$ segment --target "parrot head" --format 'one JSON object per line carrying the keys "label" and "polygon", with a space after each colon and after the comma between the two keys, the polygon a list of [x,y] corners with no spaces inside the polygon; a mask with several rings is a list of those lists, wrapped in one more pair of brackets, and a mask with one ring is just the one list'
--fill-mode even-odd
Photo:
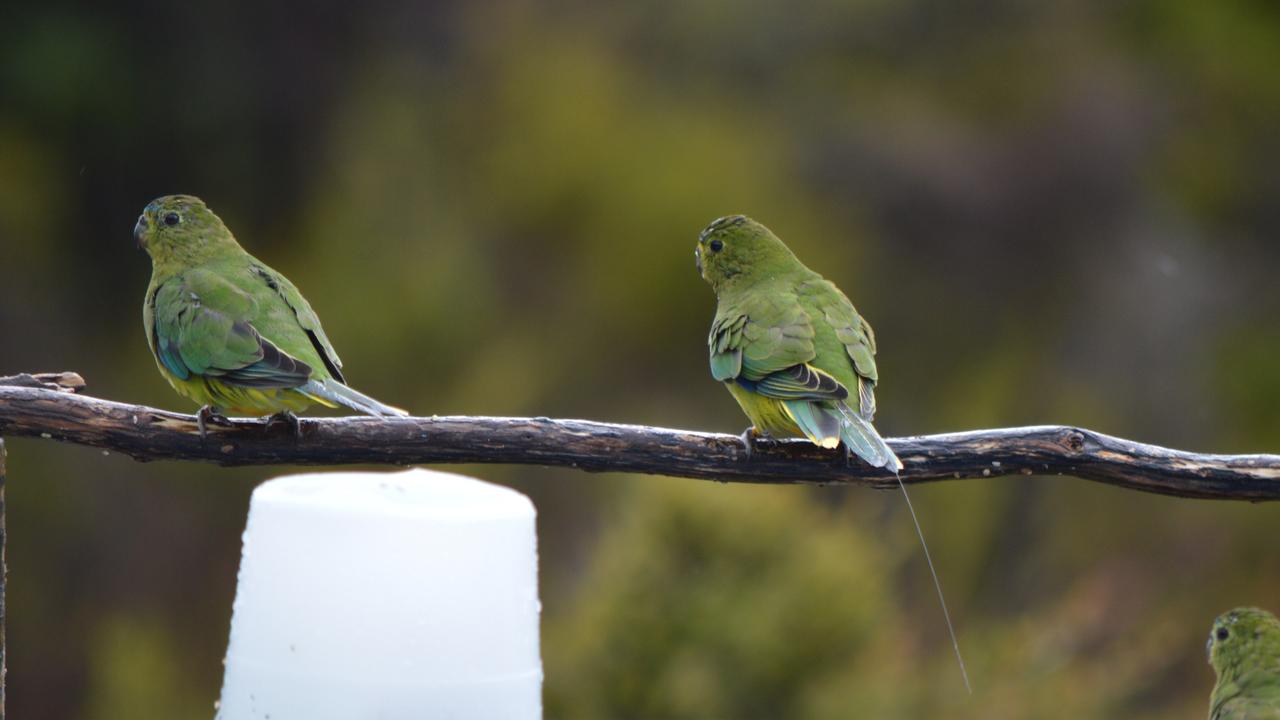
{"label": "parrot head", "polygon": [[181,261],[190,262],[215,255],[220,251],[239,248],[233,237],[221,220],[197,197],[185,195],[171,195],[156,199],[145,207],[134,228],[134,238],[155,262]]}
{"label": "parrot head", "polygon": [[1239,670],[1241,665],[1246,662],[1252,663],[1280,656],[1280,620],[1266,610],[1250,607],[1242,607],[1226,612],[1215,619],[1206,646],[1209,663],[1219,676],[1232,670]]}
{"label": "parrot head", "polygon": [[763,225],[743,215],[732,215],[716,219],[701,232],[695,251],[696,266],[704,279],[716,290],[739,279],[750,281],[763,279],[796,267],[803,267],[781,240]]}

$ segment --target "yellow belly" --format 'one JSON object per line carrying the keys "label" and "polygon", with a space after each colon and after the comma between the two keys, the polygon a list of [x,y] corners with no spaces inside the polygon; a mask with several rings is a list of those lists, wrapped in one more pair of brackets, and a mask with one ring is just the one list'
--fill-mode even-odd
{"label": "yellow belly", "polygon": [[781,401],[763,396],[746,389],[734,382],[726,382],[726,387],[748,417],[758,433],[764,433],[776,438],[797,437],[805,437],[800,428],[787,412]]}
{"label": "yellow belly", "polygon": [[330,403],[290,388],[250,388],[228,385],[216,379],[194,375],[185,380],[177,378],[162,367],[161,372],[178,393],[202,405],[208,405],[221,412],[238,415],[259,416],[271,415],[285,411],[300,412],[317,402],[332,407]]}

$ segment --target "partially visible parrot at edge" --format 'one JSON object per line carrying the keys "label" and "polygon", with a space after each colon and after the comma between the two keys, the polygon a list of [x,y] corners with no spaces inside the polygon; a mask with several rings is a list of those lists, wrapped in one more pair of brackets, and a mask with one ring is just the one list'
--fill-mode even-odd
{"label": "partially visible parrot at edge", "polygon": [[155,200],[146,206],[134,229],[135,240],[152,257],[153,273],[144,301],[143,318],[147,340],[162,375],[178,393],[202,405],[199,417],[202,435],[206,419],[226,412],[254,416],[281,414],[297,423],[292,414],[317,403],[329,407],[343,406],[374,416],[399,416],[408,414],[346,386],[341,362],[309,303],[288,279],[245,251],[220,219],[196,196],[170,195]]}
{"label": "partially visible parrot at edge", "polygon": [[1209,661],[1218,679],[1210,697],[1209,720],[1280,720],[1280,621],[1272,614],[1256,607],[1242,607],[1226,612],[1214,620],[1206,647]]}

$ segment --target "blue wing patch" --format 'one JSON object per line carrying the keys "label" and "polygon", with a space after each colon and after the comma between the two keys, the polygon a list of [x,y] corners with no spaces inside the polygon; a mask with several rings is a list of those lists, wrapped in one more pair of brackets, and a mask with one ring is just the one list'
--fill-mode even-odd
{"label": "blue wing patch", "polygon": [[158,349],[158,357],[166,369],[180,380],[187,380],[190,376],[190,371],[183,361],[177,347],[166,338],[159,338]]}

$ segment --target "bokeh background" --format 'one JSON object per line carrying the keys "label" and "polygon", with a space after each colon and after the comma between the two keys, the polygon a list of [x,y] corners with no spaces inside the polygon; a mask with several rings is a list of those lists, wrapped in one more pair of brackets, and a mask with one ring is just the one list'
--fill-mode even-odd
{"label": "bokeh background", "polygon": [[[554,415],[736,432],[746,424],[730,397],[708,377],[704,342],[714,298],[692,268],[696,232],[715,216],[744,211],[772,226],[809,264],[840,284],[878,329],[882,378],[878,426],[890,436],[1053,421],[1204,452],[1280,451],[1280,11],[1274,3],[1201,0],[752,2],[320,2],[294,7],[229,2],[8,3],[0,13],[0,372],[79,370],[96,396],[191,410],[156,374],[139,322],[149,263],[130,238],[135,217],[152,197],[177,191],[203,196],[251,251],[290,276],[316,306],[356,388],[423,414]],[[530,468],[474,467],[463,471],[522,489],[538,505],[548,718],[1203,718],[1213,678],[1202,649],[1213,616],[1240,603],[1280,609],[1280,507],[1146,496],[1069,478],[1015,478],[921,486],[913,494],[956,619],[976,692],[965,695],[913,529],[896,492],[756,487]],[[52,441],[9,440],[9,702],[14,718],[209,718],[218,692],[247,498],[256,483],[288,469],[148,464]]]}

